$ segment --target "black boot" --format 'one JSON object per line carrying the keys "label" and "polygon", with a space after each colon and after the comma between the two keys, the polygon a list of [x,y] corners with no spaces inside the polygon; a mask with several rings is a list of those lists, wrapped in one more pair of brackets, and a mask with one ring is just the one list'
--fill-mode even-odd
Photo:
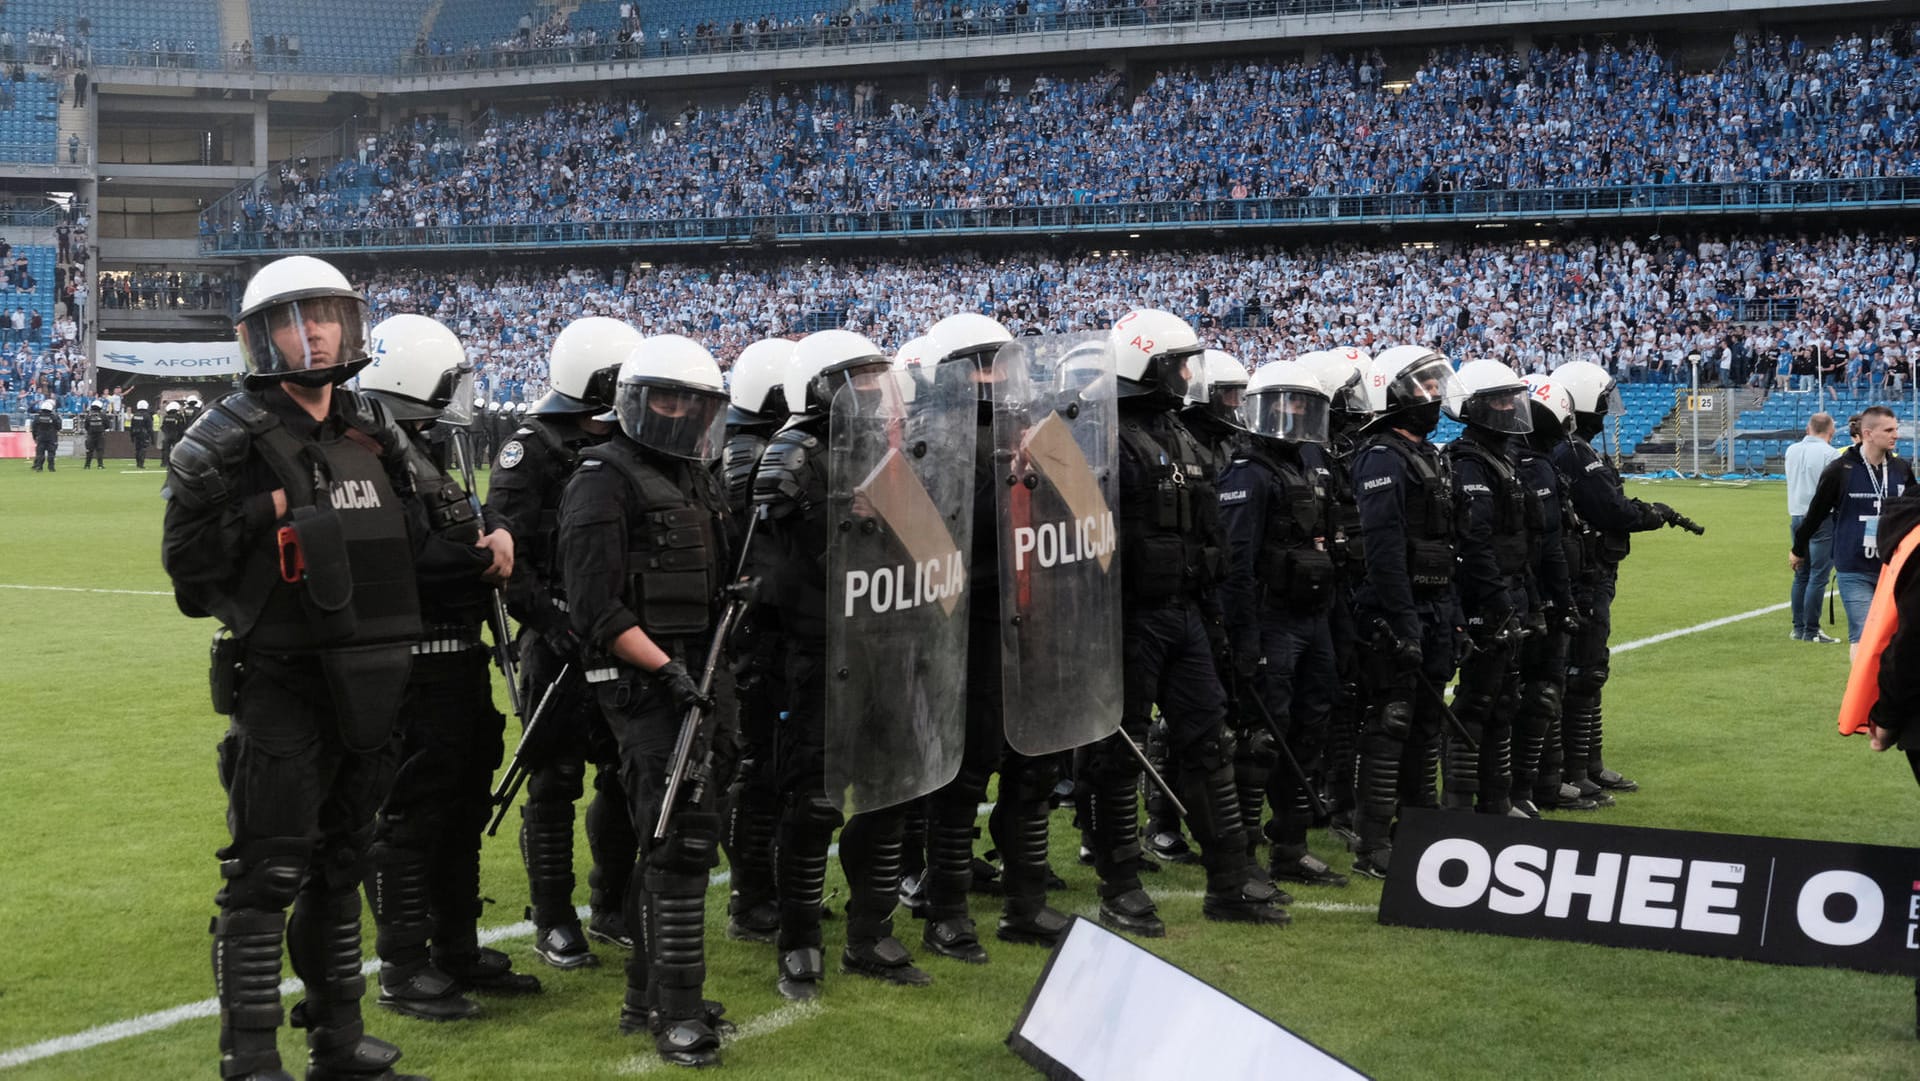
{"label": "black boot", "polygon": [[1353,871],[1379,880],[1387,877],[1391,854],[1391,828],[1396,813],[1400,765],[1405,747],[1404,740],[1382,730],[1370,730],[1363,734],[1360,760],[1356,778],[1356,805],[1354,827],[1357,838]]}
{"label": "black boot", "polygon": [[530,904],[526,913],[535,925],[534,953],[545,963],[564,970],[595,966],[600,960],[590,951],[571,900],[575,882],[573,870],[573,808],[570,803],[544,802],[523,804],[520,846],[529,881]]}
{"label": "black boot", "polygon": [[772,943],[779,924],[779,912],[776,900],[773,860],[774,835],[778,818],[774,794],[745,780],[735,785],[730,798],[723,845],[730,868],[727,937],[742,941]]}
{"label": "black boot", "polygon": [[[365,887],[369,906],[376,928],[376,951],[381,959],[378,1005],[392,1012],[426,1021],[467,1020],[480,1014],[479,1005],[462,995],[459,983],[432,963],[428,943],[433,926],[428,883],[428,862],[424,852],[379,841],[368,851]],[[383,831],[391,820],[382,819]]]}
{"label": "black boot", "polygon": [[288,951],[295,971],[306,984],[306,998],[292,1011],[293,1026],[306,1029],[309,1054],[307,1081],[426,1081],[416,1075],[397,1074],[392,1068],[402,1055],[396,1046],[365,1034],[361,1011],[366,982],[361,974],[360,898],[357,889],[325,894],[308,889],[297,897],[288,930]]}
{"label": "black boot", "polygon": [[[1166,793],[1144,776],[1142,780],[1147,817],[1144,839],[1144,849],[1163,862],[1188,864],[1198,862],[1198,857],[1183,835],[1180,817]],[[1148,760],[1163,777],[1170,777],[1169,738],[1165,721],[1156,716],[1149,725],[1145,751]]]}
{"label": "black boot", "polygon": [[695,1067],[719,1064],[720,1040],[710,1020],[722,1010],[702,998],[706,967],[704,954],[705,876],[649,872],[645,877],[649,921],[650,983],[653,1012],[649,1018],[658,1054],[670,1064]]}
{"label": "black boot", "polygon": [[465,920],[457,927],[450,927],[445,919],[437,923],[432,955],[434,964],[456,980],[464,991],[500,995],[530,994],[541,992],[542,986],[538,978],[530,974],[514,971],[510,957],[502,951],[479,946],[475,925],[471,920]]}
{"label": "black boot", "polygon": [[1003,775],[1003,792],[990,817],[990,829],[1002,859],[1006,903],[995,934],[1003,941],[1051,947],[1057,943],[1070,921],[1045,903],[1050,873],[1047,863],[1050,818],[1047,801],[1018,801],[1008,798]]}
{"label": "black boot", "polygon": [[1601,703],[1596,701],[1588,708],[1590,716],[1587,726],[1590,736],[1588,774],[1593,783],[1604,789],[1616,792],[1637,792],[1640,785],[1604,765],[1603,754],[1603,713]]}
{"label": "black boot", "polygon": [[910,952],[893,935],[892,914],[897,904],[902,851],[902,816],[889,810],[853,816],[842,831],[840,857],[849,886],[847,944],[842,956],[843,971],[905,986],[926,986],[932,982],[931,976],[914,966]]}
{"label": "black boot", "polygon": [[[936,954],[968,963],[983,964],[989,960],[966,906],[973,870],[974,813],[977,802],[968,790],[952,795],[942,792],[928,800],[927,851],[925,884],[927,921],[922,940]],[[957,780],[954,785],[967,787]]]}
{"label": "black boot", "polygon": [[285,918],[281,912],[245,909],[228,911],[213,920],[210,928],[213,935],[212,963],[220,1010],[221,1077],[257,1081],[293,1081],[283,1067],[277,1048],[277,1031],[283,1017],[279,987]]}
{"label": "black boot", "polygon": [[817,998],[824,973],[821,922],[831,834],[839,820],[838,811],[826,803],[823,797],[789,799],[782,810],[776,833],[774,860],[779,911],[776,936],[777,955],[777,991],[791,1001]]}
{"label": "black boot", "polygon": [[1248,860],[1233,772],[1228,763],[1210,764],[1211,754],[1204,744],[1182,754],[1177,771],[1181,793],[1189,811],[1188,823],[1201,847],[1202,864],[1206,868],[1207,888],[1202,911],[1208,919],[1276,926],[1290,922],[1290,915],[1280,905],[1280,894],[1273,886],[1257,879]]}

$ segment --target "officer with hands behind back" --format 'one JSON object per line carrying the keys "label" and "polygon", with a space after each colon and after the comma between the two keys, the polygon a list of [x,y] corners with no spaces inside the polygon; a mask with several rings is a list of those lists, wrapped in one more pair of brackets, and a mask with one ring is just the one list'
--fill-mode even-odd
{"label": "officer with hands behind back", "polygon": [[170,460],[162,556],[183,613],[219,619],[211,676],[216,710],[233,718],[218,755],[232,841],[219,851],[223,883],[212,927],[223,1077],[284,1081],[275,1035],[281,1018],[281,941],[306,989],[291,1019],[308,1033],[310,1081],[394,1079],[398,1048],[363,1033],[359,890],[377,808],[388,791],[398,753],[396,721],[421,625],[414,571],[415,548],[427,529],[406,463],[408,440],[382,406],[337,386],[367,364],[365,302],[334,267],[315,258],[297,255],[270,263],[250,279],[236,331],[247,368],[246,391],[229,396],[190,427]]}

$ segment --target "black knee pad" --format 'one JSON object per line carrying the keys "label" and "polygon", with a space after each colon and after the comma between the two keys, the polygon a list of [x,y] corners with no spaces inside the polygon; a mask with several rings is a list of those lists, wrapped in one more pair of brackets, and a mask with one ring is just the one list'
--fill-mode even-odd
{"label": "black knee pad", "polygon": [[282,910],[292,904],[308,874],[311,850],[305,842],[291,839],[251,846],[249,855],[223,860],[220,871],[225,881],[217,900],[221,907],[228,909]]}
{"label": "black knee pad", "polygon": [[718,865],[720,822],[718,814],[707,811],[680,810],[673,816],[668,838],[650,845],[647,860],[648,870],[673,875],[700,875]]}
{"label": "black knee pad", "polygon": [[1236,770],[1246,768],[1263,772],[1271,770],[1278,763],[1279,757],[1273,734],[1264,728],[1255,728],[1242,733],[1235,743],[1233,759]]}
{"label": "black knee pad", "polygon": [[566,763],[547,766],[534,770],[528,775],[527,786],[527,804],[560,803],[571,804],[580,798],[584,791],[584,765],[576,763]]}
{"label": "black knee pad", "polygon": [[1093,745],[1088,751],[1084,776],[1079,778],[1097,786],[1122,781],[1129,781],[1139,773],[1139,765],[1118,734]]}
{"label": "black knee pad", "polygon": [[1393,740],[1404,741],[1411,735],[1414,710],[1409,702],[1396,700],[1383,703],[1374,715],[1373,721],[1382,733]]}
{"label": "black knee pad", "polygon": [[1050,799],[1059,779],[1059,764],[1057,756],[1030,757],[1009,753],[1002,765],[999,801],[1018,803],[1042,802]]}
{"label": "black knee pad", "polygon": [[795,798],[789,810],[794,831],[801,836],[811,838],[824,843],[830,839],[834,831],[843,824],[844,818],[839,809],[822,794]]}

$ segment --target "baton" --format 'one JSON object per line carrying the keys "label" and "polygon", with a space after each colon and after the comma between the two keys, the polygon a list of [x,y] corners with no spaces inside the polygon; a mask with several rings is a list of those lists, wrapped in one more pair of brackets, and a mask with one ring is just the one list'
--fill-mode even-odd
{"label": "baton", "polygon": [[1239,684],[1239,697],[1253,703],[1275,738],[1277,748],[1286,765],[1309,797],[1316,819],[1328,816],[1325,805],[1317,789],[1288,745],[1283,731],[1275,718],[1259,696],[1248,685],[1249,681],[1241,680],[1236,675],[1235,679]]}
{"label": "baton", "polygon": [[[689,786],[696,803],[700,797],[707,767],[705,759],[696,765],[693,761],[693,752],[709,707],[694,705],[689,708],[681,724],[669,763],[659,815],[652,833],[653,841],[658,842],[666,838],[675,806],[683,786]],[[712,638],[698,688],[702,698],[710,695],[715,675],[732,628],[747,604],[736,592],[722,616]]]}
{"label": "baton", "polygon": [[1187,809],[1172,788],[1152,764],[1138,744],[1122,729],[1116,729],[1115,734],[1121,738],[1154,784],[1163,792],[1180,818],[1185,819],[1189,817]]}
{"label": "baton", "polygon": [[[507,686],[511,707],[516,716],[525,717],[524,704],[518,684],[517,668],[508,618],[499,589],[495,586],[488,589],[491,605],[488,619],[494,638],[494,659],[500,669]],[[475,476],[465,444],[466,429],[456,427],[451,430],[449,440],[479,527],[484,529],[484,512],[477,494]]]}
{"label": "baton", "polygon": [[566,662],[546,689],[523,728],[523,732],[506,771],[490,799],[497,809],[487,829],[487,836],[494,836],[527,776],[528,771],[521,761],[556,691],[571,674],[572,662]]}

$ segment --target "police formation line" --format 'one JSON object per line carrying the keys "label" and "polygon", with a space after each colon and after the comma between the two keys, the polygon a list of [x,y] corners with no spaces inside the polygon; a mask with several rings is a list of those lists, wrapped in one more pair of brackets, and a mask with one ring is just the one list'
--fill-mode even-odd
{"label": "police formation line", "polygon": [[[733,361],[730,387],[704,347],[595,316],[569,324],[552,344],[549,393],[510,429],[488,433],[459,340],[432,319],[401,314],[368,330],[364,299],[327,263],[301,255],[268,264],[248,284],[237,329],[247,386],[196,417],[169,449],[164,561],[184,613],[215,618],[213,706],[232,721],[217,755],[230,826],[212,930],[223,1078],[288,1079],[277,1051],[282,948],[306,987],[290,1021],[307,1032],[310,1079],[395,1078],[400,1051],[362,1025],[361,893],[375,925],[380,1005],[408,1017],[456,1021],[482,1012],[476,996],[537,993],[541,983],[478,942],[480,841],[521,786],[519,833],[538,959],[562,970],[598,964],[591,941],[628,952],[620,1031],[648,1036],[669,1063],[718,1063],[723,1007],[705,997],[704,898],[723,850],[731,868],[727,936],[770,946],[768,977],[791,1000],[822,993],[828,852],[835,835],[848,884],[841,972],[907,986],[933,982],[894,930],[900,907],[922,919],[925,949],[967,963],[989,960],[967,896],[988,885],[1004,899],[994,936],[1022,947],[1055,944],[1069,921],[1048,903],[1050,810],[1071,801],[1105,924],[1139,936],[1166,932],[1142,878],[1169,860],[1203,865],[1206,918],[1273,927],[1288,923],[1289,889],[1342,887],[1349,879],[1308,850],[1309,830],[1326,825],[1354,853],[1351,872],[1386,877],[1398,808],[1436,805],[1508,816],[1595,809],[1635,786],[1603,761],[1601,703],[1615,572],[1632,532],[1691,523],[1666,506],[1630,500],[1592,441],[1616,403],[1605,371],[1579,362],[1524,381],[1490,360],[1459,365],[1421,347],[1318,352],[1248,372],[1165,311],[1134,310],[1105,334],[1014,339],[991,318],[955,314],[890,356],[847,330],[755,343]],[[489,789],[506,747],[481,626],[489,623],[523,728],[501,793]],[[575,910],[575,808],[584,799],[590,866],[585,923]],[[495,467],[482,505],[468,464],[472,436],[488,438]],[[975,855],[976,814],[997,772],[988,857]],[[1466,426],[1442,453],[1427,441],[1443,411]]]}
{"label": "police formation line", "polygon": [[[28,426],[35,449],[32,472],[55,472],[61,423],[54,400],[48,399],[39,402]],[[77,419],[76,428],[81,433],[85,455],[82,470],[96,466],[105,471],[105,438],[110,426],[105,400],[95,399]],[[181,436],[202,411],[200,399],[191,396],[166,403],[159,422],[160,457],[163,462]],[[144,469],[156,434],[155,415],[148,402],[142,398],[126,418],[125,426],[132,444],[137,468]]]}

